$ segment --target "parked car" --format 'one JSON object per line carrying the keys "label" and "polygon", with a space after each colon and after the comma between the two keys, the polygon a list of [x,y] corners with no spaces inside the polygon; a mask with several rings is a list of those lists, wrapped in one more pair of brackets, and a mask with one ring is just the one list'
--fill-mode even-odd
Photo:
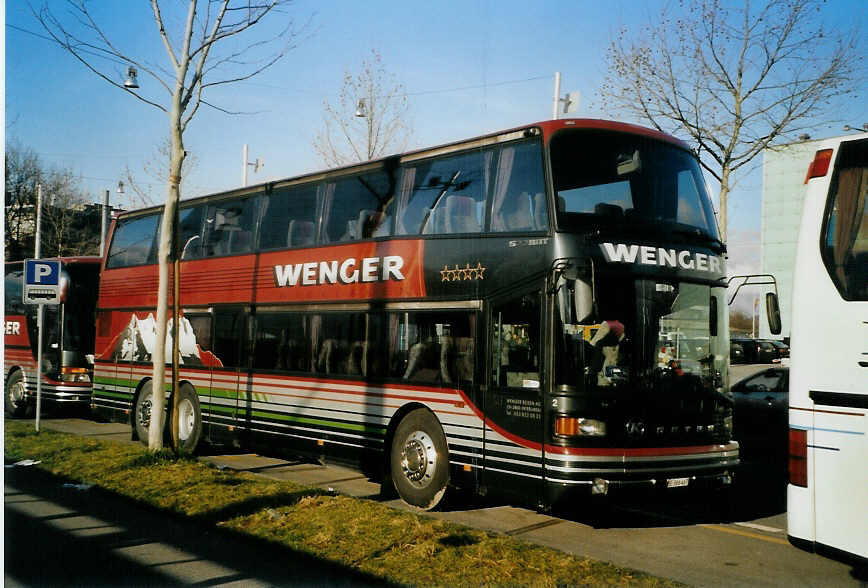
{"label": "parked car", "polygon": [[733,338],[731,341],[731,355],[733,343],[742,347],[743,354],[741,362],[750,364],[767,363],[780,363],[780,357],[777,349],[770,341],[747,338]]}
{"label": "parked car", "polygon": [[779,359],[790,358],[790,351],[789,346],[782,341],[774,340],[768,340],[777,350]]}
{"label": "parked car", "polygon": [[731,387],[734,404],[733,412],[734,438],[740,442],[743,455],[749,458],[761,456],[787,454],[789,367],[772,367],[758,372],[739,381]]}
{"label": "parked car", "polygon": [[732,341],[730,345],[730,364],[745,363],[744,352],[743,347],[739,343]]}

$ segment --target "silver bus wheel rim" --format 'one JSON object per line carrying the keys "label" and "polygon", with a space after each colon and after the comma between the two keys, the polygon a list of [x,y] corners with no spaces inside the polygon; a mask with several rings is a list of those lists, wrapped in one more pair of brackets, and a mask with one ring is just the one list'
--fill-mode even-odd
{"label": "silver bus wheel rim", "polygon": [[408,436],[402,449],[401,464],[403,475],[416,488],[425,488],[431,483],[436,468],[437,458],[437,450],[431,437],[422,431],[415,431]]}

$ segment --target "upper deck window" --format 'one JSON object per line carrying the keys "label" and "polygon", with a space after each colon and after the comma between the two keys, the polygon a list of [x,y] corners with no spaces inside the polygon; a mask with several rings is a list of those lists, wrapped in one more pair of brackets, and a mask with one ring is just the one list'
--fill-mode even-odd
{"label": "upper deck window", "polygon": [[397,235],[478,233],[482,231],[485,219],[485,203],[490,180],[490,167],[493,151],[473,151],[453,156],[424,161],[414,167],[405,167],[400,188],[401,205],[396,230]]}
{"label": "upper deck window", "polygon": [[644,224],[670,231],[680,226],[695,234],[715,240],[719,239],[716,222],[698,162],[689,152],[664,142],[630,134],[601,131],[576,131],[557,134],[551,141],[552,174],[556,196],[558,227],[562,229],[581,229],[608,223],[629,222],[634,227]]}
{"label": "upper deck window", "polygon": [[538,141],[527,143],[520,143],[503,147],[498,154],[492,203],[491,232],[547,230],[547,216],[541,147]]}
{"label": "upper deck window", "polygon": [[259,247],[264,250],[289,247],[309,246],[314,243],[317,206],[317,185],[305,185],[278,189],[266,197],[259,233]]}
{"label": "upper deck window", "polygon": [[258,199],[254,197],[244,197],[235,199],[219,201],[208,205],[203,231],[204,235],[204,256],[217,256],[247,253],[251,251],[253,243],[253,234],[256,217],[258,210]]}
{"label": "upper deck window", "polygon": [[119,220],[114,232],[108,255],[107,268],[114,268],[153,263],[156,257],[154,249],[158,224],[160,217],[159,213],[150,215]]}
{"label": "upper deck window", "polygon": [[351,241],[389,234],[385,211],[390,200],[395,182],[390,182],[388,174],[382,170],[372,173],[338,179],[332,183],[324,184],[321,189],[323,200],[322,243],[331,243]]}

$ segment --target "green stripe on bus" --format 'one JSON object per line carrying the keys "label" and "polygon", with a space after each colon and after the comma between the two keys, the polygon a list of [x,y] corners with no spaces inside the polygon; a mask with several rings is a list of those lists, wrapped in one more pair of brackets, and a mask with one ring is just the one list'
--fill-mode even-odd
{"label": "green stripe on bus", "polygon": [[235,411],[235,407],[228,407],[219,405],[205,404],[202,409],[206,409],[211,412],[219,412],[227,414],[231,414]]}
{"label": "green stripe on bus", "polygon": [[131,400],[132,393],[121,393],[105,390],[94,390],[93,394],[95,398],[96,397],[102,397],[117,398],[127,400]]}
{"label": "green stripe on bus", "polygon": [[132,387],[129,379],[123,378],[115,378],[99,377],[95,377],[94,381],[96,384],[100,384],[112,386],[119,386],[128,388]]}
{"label": "green stripe on bus", "polygon": [[260,417],[275,420],[279,420],[305,424],[330,427],[360,432],[375,433],[385,435],[386,428],[379,427],[360,424],[345,423],[334,421],[304,417],[299,417],[278,413],[258,411],[252,411],[251,415],[255,417]]}

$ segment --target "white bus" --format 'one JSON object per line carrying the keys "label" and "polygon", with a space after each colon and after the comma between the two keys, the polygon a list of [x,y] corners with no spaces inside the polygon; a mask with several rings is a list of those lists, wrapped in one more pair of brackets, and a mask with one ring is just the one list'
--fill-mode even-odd
{"label": "white bus", "polygon": [[868,132],[820,143],[806,177],[806,193],[797,249],[793,297],[789,415],[789,436],[788,535],[791,543],[800,548],[859,565],[868,564],[868,209],[865,202],[868,191]]}

